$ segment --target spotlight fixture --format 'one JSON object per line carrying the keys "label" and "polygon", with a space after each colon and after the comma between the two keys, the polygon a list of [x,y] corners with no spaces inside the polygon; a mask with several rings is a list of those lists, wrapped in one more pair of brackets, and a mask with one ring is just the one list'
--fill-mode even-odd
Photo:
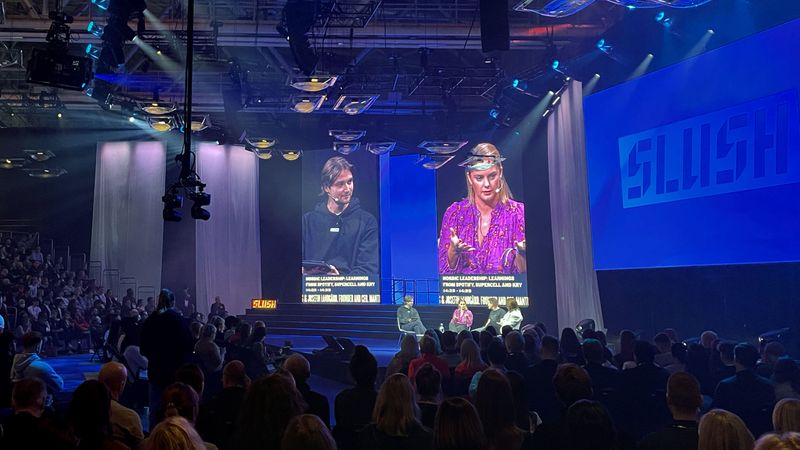
{"label": "spotlight fixture", "polygon": [[368,143],[366,149],[371,153],[375,155],[381,155],[389,152],[393,150],[396,146],[396,142],[377,142],[373,143]]}
{"label": "spotlight fixture", "polygon": [[152,116],[148,118],[148,122],[151,128],[156,131],[163,132],[167,132],[173,130],[175,127],[175,122],[173,117],[167,116],[160,117],[158,116]]}
{"label": "spotlight fixture", "polygon": [[99,25],[94,21],[90,21],[87,26],[87,31],[93,35],[98,38],[102,37],[104,31],[104,27]]}
{"label": "spotlight fixture", "polygon": [[262,137],[249,137],[244,138],[248,146],[258,149],[268,149],[274,146],[278,141],[278,140],[274,138]]}
{"label": "spotlight fixture", "polygon": [[673,22],[672,18],[667,16],[665,12],[663,11],[659,11],[655,16],[655,21],[660,24],[664,27],[666,28],[670,28],[672,26]]}
{"label": "spotlight fixture", "polygon": [[302,157],[302,150],[281,150],[282,157],[286,160],[289,161],[295,161]]}
{"label": "spotlight fixture", "polygon": [[293,97],[291,108],[293,110],[300,113],[311,113],[319,109],[327,97],[324,95],[314,96],[302,95]]}
{"label": "spotlight fixture", "polygon": [[379,97],[379,95],[341,95],[335,104],[333,109],[338,111],[339,109],[348,115],[355,115],[363,113],[371,107]]}
{"label": "spotlight fixture", "polygon": [[333,86],[337,80],[337,76],[314,76],[310,77],[302,77],[293,79],[289,85],[294,88],[304,92],[316,93]]}
{"label": "spotlight fixture", "polygon": [[610,54],[613,49],[613,46],[608,43],[604,38],[599,39],[596,44],[596,48],[603,52],[607,54]]}
{"label": "spotlight fixture", "polygon": [[167,102],[156,100],[146,101],[138,102],[138,107],[144,112],[148,114],[155,115],[164,115],[174,113],[177,109],[177,104],[174,102]]}
{"label": "spotlight fixture", "polygon": [[333,150],[339,153],[344,155],[348,155],[356,151],[360,148],[360,142],[333,142]]}
{"label": "spotlight fixture", "polygon": [[101,9],[104,10],[108,10],[110,2],[110,0],[91,0],[91,3],[97,6]]}
{"label": "spotlight fixture", "polygon": [[27,161],[22,158],[0,158],[0,168],[5,169],[13,169],[23,167]]}
{"label": "spotlight fixture", "polygon": [[424,141],[417,146],[422,148],[432,153],[439,154],[451,154],[456,152],[469,142],[467,141]]}
{"label": "spotlight fixture", "polygon": [[491,108],[489,111],[489,117],[493,118],[491,119],[496,119],[499,117],[500,113],[498,109],[496,108]]}
{"label": "spotlight fixture", "polygon": [[427,169],[431,170],[435,170],[440,168],[446,164],[453,159],[456,155],[445,155],[427,154],[425,155],[420,155],[415,163]]}
{"label": "spotlight fixture", "polygon": [[92,44],[90,43],[86,45],[85,51],[86,55],[90,57],[95,60],[99,60],[100,57],[102,52],[102,48]]}
{"label": "spotlight fixture", "polygon": [[351,142],[360,139],[366,135],[366,130],[329,130],[329,136],[333,137],[340,141]]}
{"label": "spotlight fixture", "polygon": [[554,59],[551,63],[551,66],[552,70],[557,71],[558,71],[560,66],[560,62],[558,59]]}
{"label": "spotlight fixture", "polygon": [[53,157],[55,157],[54,153],[48,150],[24,150],[25,154],[32,159],[37,162],[43,162],[48,160]]}
{"label": "spotlight fixture", "polygon": [[264,149],[251,147],[252,148],[248,148],[248,150],[252,151],[258,158],[264,160],[268,160],[272,158],[273,154],[272,150],[268,149]]}
{"label": "spotlight fixture", "polygon": [[206,193],[201,190],[190,193],[189,197],[193,202],[191,209],[191,215],[194,220],[209,220],[211,213],[207,210],[203,209],[204,206],[208,206],[211,202],[211,198],[210,194]]}
{"label": "spotlight fixture", "polygon": [[577,324],[575,328],[578,333],[582,335],[585,331],[590,330],[594,331],[596,328],[596,322],[592,319],[583,319]]}
{"label": "spotlight fixture", "polygon": [[59,177],[67,173],[66,169],[60,168],[38,168],[34,169],[22,169],[27,172],[29,177],[41,178],[46,179]]}
{"label": "spotlight fixture", "polygon": [[192,132],[198,132],[202,131],[206,129],[210,126],[210,119],[209,115],[206,114],[202,115],[196,115],[192,116],[191,121],[190,128]]}
{"label": "spotlight fixture", "polygon": [[183,196],[174,190],[170,190],[162,197],[162,201],[164,204],[164,208],[162,212],[162,217],[164,221],[173,222],[180,222],[183,214],[179,210],[183,204]]}

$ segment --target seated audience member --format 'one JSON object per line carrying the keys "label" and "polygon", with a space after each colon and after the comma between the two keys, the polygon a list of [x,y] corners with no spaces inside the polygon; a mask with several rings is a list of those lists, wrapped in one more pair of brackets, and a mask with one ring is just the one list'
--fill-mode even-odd
{"label": "seated audience member", "polygon": [[701,386],[701,391],[704,395],[713,396],[717,383],[713,377],[710,366],[710,351],[698,343],[688,345],[687,353],[686,371],[692,374],[697,379]]}
{"label": "seated audience member", "polygon": [[283,368],[291,374],[295,381],[295,385],[308,406],[307,412],[318,416],[326,426],[330,427],[330,407],[328,399],[323,395],[312,390],[308,384],[308,380],[311,375],[311,369],[310,364],[306,358],[299,353],[295,353],[290,356],[284,361]]}
{"label": "seated audience member", "polygon": [[528,434],[517,426],[514,410],[514,402],[510,382],[502,371],[490,368],[483,372],[478,383],[474,402],[487,439],[487,448],[493,450],[515,450],[520,449]]}
{"label": "seated audience member", "polygon": [[485,325],[476,331],[483,331],[489,327],[493,327],[496,331],[502,328],[500,322],[507,311],[499,307],[499,303],[497,298],[492,297],[487,300],[487,306],[489,310],[489,317]]}
{"label": "seated audience member", "polygon": [[539,426],[533,436],[533,448],[544,450],[563,448],[565,442],[569,442],[569,433],[567,429],[566,416],[569,407],[579,400],[590,400],[593,395],[590,378],[587,372],[581,367],[571,363],[559,365],[552,381],[561,406],[555,421]]}
{"label": "seated audience member", "polygon": [[496,333],[494,332],[494,328],[490,327],[489,328],[479,333],[479,337],[478,341],[481,357],[484,361],[488,362],[488,354],[487,354],[489,346],[495,339]]}
{"label": "seated audience member", "polygon": [[777,402],[773,411],[772,416],[773,430],[777,433],[800,432],[800,399],[794,398],[787,398]]}
{"label": "seated audience member", "polygon": [[611,450],[617,443],[615,427],[607,410],[601,403],[590,400],[579,400],[569,407],[565,417],[566,428],[569,439],[567,448],[571,450]]}
{"label": "seated audience member", "polygon": [[670,417],[666,402],[666,391],[669,374],[666,370],[653,364],[656,350],[653,345],[645,341],[636,341],[634,345],[634,355],[636,367],[622,371],[620,375],[617,403],[620,411],[618,418],[620,428],[635,439],[639,440],[645,435],[661,428],[669,423]]}
{"label": "seated audience member", "polygon": [[511,386],[513,402],[514,402],[514,411],[517,427],[526,432],[533,433],[538,425],[541,421],[536,413],[528,411],[527,398],[527,392],[523,375],[515,371],[507,371],[506,375]]}
{"label": "seated audience member", "polygon": [[721,342],[717,344],[716,349],[719,356],[719,365],[713,369],[711,375],[715,383],[735,375],[736,370],[734,363],[734,350],[735,344],[728,342]]}
{"label": "seated audience member", "polygon": [[800,450],[800,433],[785,433],[781,435],[775,434],[767,434],[758,439],[755,444],[754,450]]}
{"label": "seated audience member", "polygon": [[602,402],[605,406],[609,406],[611,396],[615,393],[619,386],[620,372],[615,368],[604,366],[605,358],[604,349],[600,341],[593,339],[584,339],[582,346],[582,352],[586,362],[584,368],[590,376],[594,393],[595,399]]}
{"label": "seated audience member", "polygon": [[716,332],[709,330],[705,330],[707,331],[702,332],[700,336],[700,345],[710,354],[711,350],[713,350],[715,344],[718,340],[718,336]]}
{"label": "seated audience member", "polygon": [[250,380],[245,371],[244,365],[239,360],[234,360],[225,365],[222,378],[223,388],[211,400],[202,406],[197,424],[197,429],[205,440],[216,445],[222,450],[233,450],[230,440],[235,430],[236,420],[239,414]]}
{"label": "seated audience member", "polygon": [[458,365],[461,360],[459,351],[460,347],[456,347],[456,333],[449,331],[445,331],[441,337],[441,343],[443,352],[440,356],[447,362],[449,367],[454,367]]}
{"label": "seated audience member", "polygon": [[584,365],[585,361],[581,351],[581,343],[574,329],[570,328],[563,328],[560,341],[560,349],[562,360],[568,363],[573,363],[579,365]]}
{"label": "seated audience member", "polygon": [[441,373],[429,363],[424,363],[418,370],[415,377],[415,383],[417,404],[421,414],[420,417],[421,423],[428,428],[433,428],[434,421],[442,393],[441,384]]}
{"label": "seated audience member", "polygon": [[402,306],[397,309],[397,318],[401,329],[406,331],[413,332],[418,335],[424,334],[426,330],[420,319],[419,313],[417,311],[413,306],[414,300],[412,296],[408,295],[404,297]]}
{"label": "seated audience member", "polygon": [[477,372],[483,371],[488,367],[481,358],[477,343],[471,339],[467,339],[462,342],[460,351],[461,361],[456,367],[454,372],[457,379],[468,380]]}
{"label": "seated audience member", "polygon": [[657,334],[654,338],[654,343],[656,347],[657,351],[654,362],[657,365],[665,368],[672,363],[672,355],[671,348],[673,343],[667,334],[662,332]]}
{"label": "seated audience member", "polygon": [[507,357],[505,363],[505,368],[508,370],[512,370],[522,374],[527,369],[529,362],[525,354],[525,341],[521,333],[517,331],[513,331],[506,335],[504,339],[507,352]]}
{"label": "seated audience member", "polygon": [[334,410],[336,425],[333,431],[340,450],[357,449],[357,432],[370,423],[377,396],[375,385],[378,369],[377,361],[367,348],[361,345],[357,345],[351,358],[349,368],[351,376],[355,383],[355,387],[343,390],[335,397]]}
{"label": "seated audience member", "polygon": [[178,416],[168,417],[154,428],[144,443],[143,450],[206,450],[206,446],[199,435],[191,424],[185,418]]}
{"label": "seated audience member", "polygon": [[638,450],[698,450],[698,412],[703,401],[699,384],[693,376],[685,372],[679,372],[670,376],[667,385],[667,402],[673,421],[668,427],[650,434],[640,441],[638,445]]}
{"label": "seated audience member", "polygon": [[295,417],[304,413],[307,407],[290,374],[280,371],[253,382],[245,397],[240,413],[232,447],[237,450],[250,450],[275,449],[279,448],[284,432],[289,422]]}
{"label": "seated audience member", "polygon": [[756,373],[765,378],[771,378],[775,365],[779,359],[786,354],[785,347],[779,342],[773,341],[765,344],[761,353],[761,358],[756,367]]}
{"label": "seated audience member", "polygon": [[[2,314],[0,314],[0,408],[9,406],[11,397],[11,380],[5,376],[10,373],[13,362],[13,334],[5,329],[5,320]],[[0,307],[3,306],[2,301],[0,301]]]}
{"label": "seated audience member", "polygon": [[136,320],[129,317],[122,320],[121,327],[123,334],[120,347],[120,352],[124,358],[131,373],[128,373],[129,381],[134,381],[140,378],[140,372],[148,369],[148,360],[141,353],[140,347],[141,333],[141,325]]}
{"label": "seated audience member", "polygon": [[800,398],[800,369],[796,361],[788,356],[785,356],[778,359],[774,367],[772,375],[772,380],[774,387],[776,400],[781,400],[785,398]]}
{"label": "seated audience member", "polygon": [[119,403],[120,397],[125,388],[128,376],[126,368],[122,364],[115,362],[109,362],[102,366],[98,375],[98,381],[104,384],[108,389],[111,397],[110,412],[111,435],[115,440],[135,450],[144,438],[143,429],[139,415],[134,411],[126,407]]}
{"label": "seated audience member", "polygon": [[717,386],[712,405],[713,408],[725,409],[739,416],[747,425],[754,435],[759,435],[770,430],[769,415],[773,407],[775,395],[773,385],[769,380],[759,376],[755,372],[758,356],[758,350],[753,346],[746,343],[739,343],[734,350],[734,359],[736,372],[734,376],[721,381]]}
{"label": "seated audience member", "polygon": [[443,379],[449,379],[450,377],[449,367],[446,361],[436,355],[436,344],[433,338],[426,335],[420,339],[420,350],[421,356],[418,358],[413,360],[409,363],[408,376],[413,384],[416,372],[424,363],[429,363],[439,371]]}
{"label": "seated audience member", "polygon": [[432,440],[432,434],[418,421],[418,409],[413,389],[408,377],[402,374],[394,374],[387,378],[380,388],[373,413],[373,422],[359,432],[360,449],[406,449],[423,450],[431,448]]}
{"label": "seated audience member", "polygon": [[699,423],[698,442],[698,449],[703,450],[749,450],[753,448],[754,444],[754,440],[753,436],[739,416],[728,411],[719,409],[714,409],[702,416]]}
{"label": "seated audience member", "polygon": [[486,353],[488,358],[489,368],[493,368],[505,373],[506,369],[505,365],[508,355],[505,345],[499,339],[493,339],[488,348]]}
{"label": "seated audience member", "polygon": [[199,338],[194,348],[195,355],[201,364],[202,368],[206,374],[214,373],[222,369],[223,359],[219,346],[215,343],[216,333],[216,326],[207,324],[202,327]]}
{"label": "seated audience member", "polygon": [[401,339],[400,351],[396,353],[389,363],[386,370],[386,376],[388,376],[397,373],[402,373],[407,375],[410,362],[419,357],[419,345],[416,336],[411,334],[407,334]]}
{"label": "seated audience member", "polygon": [[508,310],[506,314],[499,320],[498,324],[501,328],[505,326],[509,326],[515,330],[519,330],[521,326],[523,320],[523,316],[520,308],[517,302],[514,298],[508,298],[506,302],[506,306]]}
{"label": "seated audience member", "polygon": [[562,407],[555,390],[553,379],[558,366],[559,352],[559,342],[554,336],[543,336],[541,347],[541,358],[540,362],[528,368],[524,374],[527,388],[529,410],[536,411],[543,423],[555,423],[561,418]]}
{"label": "seated audience member", "polygon": [[596,330],[594,334],[594,338],[601,342],[604,349],[605,359],[605,365],[611,367],[617,367],[614,361],[614,355],[608,347],[607,337],[604,331]]}
{"label": "seated audience member", "polygon": [[451,319],[448,325],[448,330],[457,333],[464,330],[470,330],[473,323],[473,313],[468,308],[465,300],[461,299],[458,303],[458,307],[454,311]]}
{"label": "seated audience member", "polygon": [[0,448],[11,450],[46,449],[69,448],[66,442],[60,442],[55,433],[49,432],[42,422],[42,418],[45,408],[47,393],[44,383],[37,379],[23,379],[14,384],[11,400],[13,415],[2,423],[0,427]]}
{"label": "seated audience member", "polygon": [[535,364],[539,362],[540,358],[539,358],[541,343],[541,339],[536,331],[531,327],[528,331],[523,331],[524,347],[524,352],[529,364]]}
{"label": "seated audience member", "polygon": [[129,447],[113,439],[111,430],[110,417],[111,398],[107,387],[101,382],[94,380],[88,380],[79,385],[73,394],[69,407],[68,416],[70,427],[78,444],[77,449],[82,450],[127,450]]}
{"label": "seated audience member", "polygon": [[189,363],[187,363],[178,368],[175,375],[176,382],[184,383],[185,384],[192,388],[198,397],[198,405],[201,398],[202,400],[205,390],[205,378],[203,372],[198,365]]}
{"label": "seated audience member", "polygon": [[443,401],[438,410],[434,423],[433,434],[434,438],[433,445],[434,450],[485,450],[487,445],[481,422],[475,407],[464,398],[454,397]]}
{"label": "seated audience member", "polygon": [[36,332],[25,333],[22,339],[23,352],[14,356],[11,372],[11,381],[16,382],[20,380],[33,378],[38,379],[44,383],[47,388],[48,394],[51,395],[62,391],[64,387],[64,383],[62,378],[49,364],[39,357],[38,353],[41,348],[42,336]]}
{"label": "seated audience member", "polygon": [[318,416],[311,414],[303,414],[296,417],[289,423],[282,439],[281,450],[337,450],[336,442],[327,427]]}
{"label": "seated audience member", "polygon": [[622,369],[625,362],[634,361],[634,347],[636,339],[636,335],[630,330],[622,330],[619,335],[620,341],[620,350],[618,354],[614,355],[613,360],[618,369]]}

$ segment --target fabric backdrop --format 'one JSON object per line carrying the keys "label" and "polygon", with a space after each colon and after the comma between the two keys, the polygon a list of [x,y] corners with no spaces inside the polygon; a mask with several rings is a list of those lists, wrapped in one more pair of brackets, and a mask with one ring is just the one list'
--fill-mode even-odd
{"label": "fabric backdrop", "polygon": [[[129,281],[120,287],[119,277],[133,277],[139,290],[144,292],[143,287],[152,295],[151,286],[157,293],[161,283],[163,236],[162,204],[161,197],[164,193],[166,165],[166,149],[162,142],[118,142],[98,143],[95,174],[93,218],[91,248],[91,261],[100,261],[102,268],[99,283],[112,290],[120,298],[125,294],[119,289],[133,286]],[[118,269],[119,275],[113,275],[112,269]]]}
{"label": "fabric backdrop", "polygon": [[[243,314],[250,304],[250,299],[261,297],[261,253],[259,225],[259,183],[258,160],[255,154],[239,147],[202,143],[198,148],[196,169],[204,183],[208,185],[205,191],[211,194],[211,205],[205,208],[212,213],[209,221],[196,220],[196,249],[197,311],[207,315],[209,307],[215,296],[220,296],[230,314]],[[186,200],[186,218],[192,201]]]}
{"label": "fabric backdrop", "polygon": [[598,329],[603,329],[603,320],[596,275],[593,268],[585,144],[582,86],[581,82],[571,81],[548,123],[548,165],[554,258],[555,264],[557,305],[559,329],[574,327],[580,320],[590,318],[596,321]]}

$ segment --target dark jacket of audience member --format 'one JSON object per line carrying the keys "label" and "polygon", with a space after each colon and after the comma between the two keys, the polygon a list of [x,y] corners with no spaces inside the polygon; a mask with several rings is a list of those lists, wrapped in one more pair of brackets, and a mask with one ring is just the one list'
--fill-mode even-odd
{"label": "dark jacket of audience member", "polygon": [[672,423],[661,430],[648,434],[638,444],[638,450],[698,450],[698,425],[697,416],[703,401],[699,383],[692,375],[686,372],[678,372],[670,376],[667,386],[667,403],[673,418]]}
{"label": "dark jacket of audience member", "polygon": [[619,386],[620,371],[614,368],[604,366],[605,356],[604,348],[598,339],[585,339],[582,344],[582,352],[586,361],[584,368],[591,378],[594,395],[594,398],[602,403],[608,408]]}
{"label": "dark jacket of audience member", "polygon": [[619,427],[638,441],[645,435],[661,428],[669,423],[670,418],[666,403],[666,390],[669,374],[666,370],[655,365],[654,360],[656,350],[653,345],[645,341],[636,341],[634,345],[635,358],[637,366],[630,369],[623,370],[620,377],[617,399],[618,403],[618,417],[620,421]]}
{"label": "dark jacket of audience member", "polygon": [[284,372],[277,372],[253,382],[244,399],[234,437],[234,448],[238,450],[267,450],[279,449],[283,434],[289,422],[295,417],[304,413],[307,406],[289,374]]}
{"label": "dark jacket of audience member", "polygon": [[174,310],[174,295],[171,291],[163,290],[159,298],[159,310],[146,319],[142,327],[140,348],[142,355],[148,358],[148,377],[150,382],[158,386],[165,387],[174,381],[174,374],[179,367],[189,360],[193,350],[194,342],[187,324],[178,311]]}
{"label": "dark jacket of audience member", "polygon": [[375,385],[378,368],[377,361],[367,348],[361,345],[357,345],[351,358],[349,369],[356,386],[342,391],[336,396],[334,404],[334,411],[336,422],[333,432],[340,450],[357,449],[357,433],[364,427],[370,423],[377,396]]}
{"label": "dark jacket of audience member", "polygon": [[297,389],[300,393],[308,406],[307,412],[316,415],[330,428],[330,407],[328,399],[323,395],[312,390],[308,383],[311,373],[310,364],[307,359],[298,353],[295,353],[288,357],[282,367],[289,372],[294,378]]}
{"label": "dark jacket of audience member", "polygon": [[223,370],[223,389],[208,402],[202,405],[196,428],[205,441],[215,444],[221,450],[234,450],[232,439],[235,430],[236,424],[250,381],[245,372],[242,362],[234,360],[227,364]]}
{"label": "dark jacket of audience member", "polygon": [[557,338],[550,336],[542,337],[541,358],[540,362],[528,368],[523,374],[526,381],[529,409],[537,412],[543,423],[554,423],[560,420],[562,412],[562,406],[556,394],[553,379],[558,366],[559,345]]}

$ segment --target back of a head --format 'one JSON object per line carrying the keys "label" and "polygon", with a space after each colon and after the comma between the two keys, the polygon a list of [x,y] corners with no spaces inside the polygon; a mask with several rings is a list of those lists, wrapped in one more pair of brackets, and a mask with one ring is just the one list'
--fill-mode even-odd
{"label": "back of a head", "polygon": [[441,340],[441,344],[443,351],[451,351],[455,350],[456,338],[456,333],[451,331],[447,330],[442,334]]}
{"label": "back of a head", "polygon": [[787,356],[779,357],[774,366],[772,379],[776,383],[784,383],[788,382],[800,386],[800,368],[795,360]]}
{"label": "back of a head", "polygon": [[437,369],[430,363],[425,363],[416,371],[414,379],[416,387],[416,392],[419,398],[436,398],[441,392],[441,375]]}
{"label": "back of a head", "polygon": [[232,360],[224,366],[223,373],[223,384],[227,387],[236,386],[245,388],[249,387],[250,382],[250,378],[247,376],[244,365],[240,360]]}
{"label": "back of a head", "polygon": [[202,328],[200,334],[201,337],[206,338],[212,340],[216,337],[216,327],[212,324],[206,324],[202,326]]}
{"label": "back of a head", "polygon": [[297,383],[304,383],[310,377],[311,373],[310,363],[305,357],[298,353],[295,353],[291,355],[284,361],[283,368],[291,374]]}
{"label": "back of a head", "polygon": [[482,374],[479,380],[475,397],[475,406],[486,434],[490,441],[497,434],[506,429],[515,427],[514,402],[510,382],[503,372],[495,369],[486,369]]}
{"label": "back of a head", "polygon": [[800,432],[800,399],[790,398],[786,398],[777,402],[773,410],[772,418],[774,431],[779,433],[794,432]]}
{"label": "back of a head", "polygon": [[468,362],[467,364],[475,366],[480,364],[483,362],[480,355],[480,351],[476,342],[471,339],[467,339],[462,342],[460,350],[460,354],[462,361]]}
{"label": "back of a head", "polygon": [[553,336],[545,335],[541,341],[541,347],[542,357],[557,357],[559,353],[559,343],[558,339]]}
{"label": "back of a head", "polygon": [[494,338],[489,345],[487,351],[487,357],[490,364],[499,365],[503,365],[507,358],[507,353],[505,345],[498,340]]}
{"label": "back of a head", "polygon": [[699,383],[694,376],[686,372],[676,372],[669,377],[667,385],[667,402],[680,413],[687,414],[695,414],[702,405],[703,401]]}
{"label": "back of a head", "polygon": [[413,334],[406,334],[401,341],[401,346],[400,353],[407,357],[411,357],[416,356],[419,352],[419,344],[415,335]]}
{"label": "back of a head", "polygon": [[238,438],[241,447],[250,448],[258,448],[262,447],[275,448],[280,446],[282,435],[291,419],[303,413],[307,407],[290,374],[279,371],[252,382],[243,402],[239,415]]}
{"label": "back of a head", "polygon": [[22,345],[25,353],[32,353],[38,351],[38,347],[42,340],[42,334],[35,331],[30,331],[32,332],[25,333],[22,338]]}
{"label": "back of a head", "polygon": [[720,355],[721,360],[727,362],[732,362],[734,359],[734,350],[735,344],[728,342],[721,342],[717,345],[717,349]]}
{"label": "back of a head", "polygon": [[377,360],[368,349],[368,348],[362,345],[356,345],[349,364],[350,373],[357,385],[364,386],[374,387],[377,376],[378,368]]}
{"label": "back of a head", "polygon": [[570,328],[565,328],[562,330],[560,342],[561,350],[563,353],[576,354],[580,351],[580,342],[574,329]]}
{"label": "back of a head", "polygon": [[747,369],[755,369],[759,358],[759,352],[754,345],[744,342],[736,345],[734,349],[734,361]]}
{"label": "back of a head", "polygon": [[654,343],[659,349],[664,348],[670,348],[672,342],[667,334],[662,332],[657,334],[654,338]]}
{"label": "back of a head", "polygon": [[442,402],[439,407],[435,418],[433,431],[434,439],[433,445],[436,450],[483,450],[487,447],[482,425],[475,408],[468,400],[458,397],[453,397]]}
{"label": "back of a head", "polygon": [[424,355],[436,355],[436,341],[430,335],[425,335],[420,338],[419,344],[420,352]]}
{"label": "back of a head", "polygon": [[174,294],[171,290],[167,289],[161,289],[158,300],[157,309],[160,310],[174,307],[175,303],[175,298]]}
{"label": "back of a head", "polygon": [[506,348],[509,353],[522,353],[525,349],[525,341],[521,333],[517,331],[512,331],[506,335],[504,339]]}
{"label": "back of a head", "polygon": [[553,383],[557,394],[562,403],[568,407],[577,401],[583,399],[591,399],[593,395],[591,380],[585,369],[575,364],[568,363],[559,365],[553,378]]}
{"label": "back of a head", "polygon": [[605,359],[604,349],[602,345],[599,340],[593,339],[584,339],[582,346],[582,352],[587,362],[598,364],[602,364]]}
{"label": "back of a head", "polygon": [[33,378],[29,379],[23,379],[16,382],[13,387],[12,394],[12,405],[15,410],[34,410],[41,411],[44,407],[44,402],[47,394],[45,384],[38,379]]}
{"label": "back of a head", "polygon": [[598,402],[584,399],[576,402],[569,407],[566,416],[566,426],[573,450],[609,450],[614,446],[616,433],[611,417],[603,405]]}
{"label": "back of a head", "polygon": [[182,382],[176,382],[167,387],[162,394],[161,405],[161,409],[159,417],[163,420],[164,418],[178,416],[183,417],[193,424],[197,417],[199,406],[199,400],[197,392],[187,384]]}
{"label": "back of a head", "polygon": [[304,414],[294,417],[288,425],[281,441],[281,450],[337,450],[336,442],[325,424],[316,415],[308,414]]}
{"label": "back of a head", "polygon": [[380,388],[373,411],[373,421],[379,430],[391,436],[398,436],[405,435],[409,429],[414,423],[418,423],[417,416],[418,409],[413,389],[407,376],[398,373],[392,375],[386,379]]}
{"label": "back of a head", "polygon": [[70,422],[77,436],[82,439],[91,440],[110,433],[110,404],[111,398],[107,387],[102,383],[96,380],[87,380],[77,387],[70,402],[69,411]]}
{"label": "back of a head", "polygon": [[749,450],[753,448],[754,444],[754,439],[752,434],[747,428],[744,423],[737,415],[725,410],[718,409],[714,409],[705,414],[701,419],[699,425],[699,435],[698,448],[705,450]]}
{"label": "back of a head", "polygon": [[191,424],[184,418],[176,416],[167,418],[156,426],[142,445],[143,450],[205,450],[206,447],[202,439]]}
{"label": "back of a head", "polygon": [[712,348],[713,344],[718,338],[718,336],[716,332],[709,330],[705,330],[707,331],[702,332],[700,336],[700,343],[704,348],[708,349]]}
{"label": "back of a head", "polygon": [[656,352],[656,348],[648,342],[643,340],[637,340],[634,345],[634,355],[635,359],[638,364],[652,364],[654,361]]}
{"label": "back of a head", "polygon": [[785,348],[779,341],[773,341],[766,344],[763,349],[764,359],[768,361],[774,362],[786,353]]}
{"label": "back of a head", "polygon": [[800,450],[800,433],[794,432],[787,432],[789,433],[777,434],[772,433],[764,435],[756,441],[754,450]]}
{"label": "back of a head", "polygon": [[108,387],[110,391],[117,391],[121,389],[127,378],[127,371],[124,365],[112,361],[101,366],[97,379]]}
{"label": "back of a head", "polygon": [[187,363],[178,368],[175,375],[175,380],[178,382],[184,383],[192,388],[198,396],[202,396],[205,386],[205,377],[203,371],[197,364]]}

